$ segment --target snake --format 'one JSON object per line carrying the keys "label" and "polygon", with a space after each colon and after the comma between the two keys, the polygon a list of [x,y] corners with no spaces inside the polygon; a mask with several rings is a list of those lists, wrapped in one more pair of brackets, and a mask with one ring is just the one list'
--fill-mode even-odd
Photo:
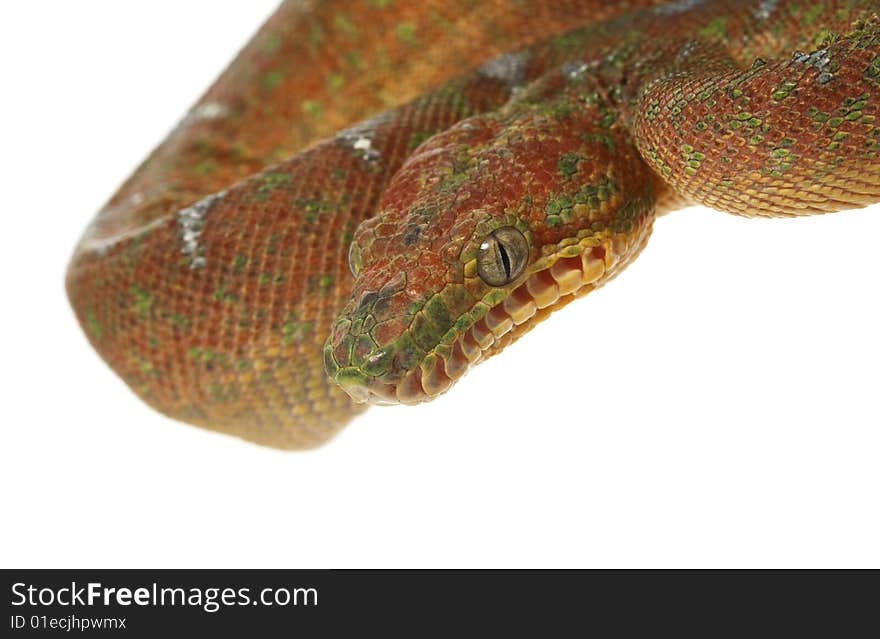
{"label": "snake", "polygon": [[68,297],[85,335],[102,358],[144,402],[174,419],[276,448],[305,449],[323,444],[370,404],[419,404],[448,391],[469,369],[506,348],[553,312],[609,282],[640,254],[658,216],[694,204],[741,216],[792,217],[858,208],[880,200],[880,4],[864,0],[551,0],[535,3],[518,0],[287,0],[264,24],[223,73],[99,211],[77,244],[65,275]]}

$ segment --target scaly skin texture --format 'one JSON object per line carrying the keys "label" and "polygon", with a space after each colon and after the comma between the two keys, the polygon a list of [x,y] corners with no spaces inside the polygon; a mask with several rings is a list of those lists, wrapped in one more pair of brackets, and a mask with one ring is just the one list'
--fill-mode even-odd
{"label": "scaly skin texture", "polygon": [[[859,207],[880,200],[880,128],[875,124],[880,96],[880,24],[878,3],[856,0],[816,1],[547,2],[439,0],[415,3],[389,0],[286,2],[173,132],[109,201],[77,246],[66,277],[70,300],[93,346],[144,400],[172,417],[276,447],[305,448],[324,442],[368,402],[419,403],[447,390],[471,365],[501,350],[554,310],[605,283],[639,254],[657,215],[692,201],[740,215],[790,216]],[[522,238],[522,262],[507,282],[491,285],[477,265],[500,228]],[[498,253],[495,265],[509,270],[511,259]]]}

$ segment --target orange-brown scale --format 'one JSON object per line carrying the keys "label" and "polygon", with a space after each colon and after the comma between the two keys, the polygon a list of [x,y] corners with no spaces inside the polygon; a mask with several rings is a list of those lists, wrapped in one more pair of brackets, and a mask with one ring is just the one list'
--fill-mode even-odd
{"label": "orange-brown scale", "polygon": [[[322,442],[358,411],[348,397],[323,377],[320,345],[352,289],[345,262],[356,224],[376,213],[380,199],[399,208],[389,219],[371,218],[357,234],[365,241],[363,273],[328,348],[330,369],[352,357],[372,368],[373,391],[404,402],[441,392],[465,369],[464,362],[497,352],[553,309],[606,281],[638,253],[650,229],[652,203],[660,212],[694,199],[735,213],[775,215],[839,209],[878,200],[878,129],[875,125],[880,71],[876,3],[866,1],[674,2],[645,11],[626,11],[652,2],[563,1],[534,4],[506,1],[434,0],[386,5],[331,0],[320,3],[286,2],[171,135],[115,195],[82,240],[67,275],[71,302],[93,345],[141,397],[171,416],[275,446],[304,447]],[[474,234],[503,219],[529,235],[533,253],[528,271],[502,290],[488,292],[473,271]],[[565,62],[566,75],[593,77],[574,118],[589,118],[585,139],[591,158],[576,159],[553,131],[539,142],[552,153],[527,150],[543,131],[515,120],[563,115],[553,107],[553,77],[529,84]],[[287,159],[290,153],[391,104],[406,100],[490,56],[542,38],[535,46],[488,63],[406,108],[389,112],[375,123],[384,133],[358,127]],[[466,130],[428,139],[462,118],[497,109],[514,92],[514,105],[472,121],[486,137],[443,149]],[[570,180],[582,172],[595,180],[575,194],[603,211],[587,228],[578,225],[591,211],[565,205]],[[428,138],[410,166],[388,183],[407,155]],[[411,333],[411,343],[389,355],[381,349]],[[394,259],[424,241],[419,261]],[[594,22],[591,27],[547,38],[565,27]],[[489,215],[482,228],[471,214],[482,206]],[[614,182],[596,171],[605,165],[616,169]],[[250,180],[245,176],[282,160]],[[822,47],[834,49],[827,62]]]}
{"label": "orange-brown scale", "polygon": [[[354,239],[362,260],[351,299],[334,326],[325,351],[327,370],[355,399],[411,403],[428,399],[448,389],[482,353],[476,353],[471,340],[487,351],[497,339],[509,341],[539,309],[551,307],[589,285],[592,289],[613,273],[612,265],[626,258],[638,243],[620,242],[638,228],[649,227],[654,201],[653,177],[633,154],[611,152],[631,147],[625,129],[615,120],[597,122],[607,104],[597,96],[593,78],[583,75],[572,77],[557,71],[493,115],[471,117],[422,145],[399,171],[383,196],[378,215],[360,227]],[[532,266],[518,282],[503,290],[489,286],[473,273],[475,256],[482,237],[502,226],[516,226],[531,239]],[[550,222],[548,212],[557,201],[570,201],[567,220]],[[549,273],[555,291],[535,290]],[[593,259],[593,247],[602,246],[602,259]]]}

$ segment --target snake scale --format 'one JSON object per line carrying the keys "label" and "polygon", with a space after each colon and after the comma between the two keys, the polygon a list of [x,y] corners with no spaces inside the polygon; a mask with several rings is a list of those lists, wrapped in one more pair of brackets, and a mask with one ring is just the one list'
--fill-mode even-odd
{"label": "snake scale", "polygon": [[143,400],[173,418],[279,448],[308,448],[325,442],[368,403],[419,403],[443,393],[471,366],[503,349],[553,311],[609,281],[637,256],[659,214],[693,203],[744,216],[796,216],[860,207],[880,200],[880,5],[865,0],[756,0],[734,1],[473,0],[291,0],[283,3],[215,83],[100,211],[76,247],[66,276],[69,298],[90,343]]}

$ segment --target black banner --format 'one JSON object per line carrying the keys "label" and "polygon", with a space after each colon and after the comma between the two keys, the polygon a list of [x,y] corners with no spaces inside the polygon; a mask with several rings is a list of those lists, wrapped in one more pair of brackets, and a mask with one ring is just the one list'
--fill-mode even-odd
{"label": "black banner", "polygon": [[415,637],[441,630],[454,636],[511,629],[532,629],[541,636],[572,635],[605,627],[621,634],[652,629],[712,631],[722,629],[761,634],[790,632],[797,627],[840,634],[851,630],[878,629],[876,606],[878,587],[874,572],[626,571],[435,571],[147,570],[4,570],[6,613],[3,636],[13,637],[42,633],[79,633],[148,636],[220,633],[224,636],[339,636],[359,631],[393,631]]}

